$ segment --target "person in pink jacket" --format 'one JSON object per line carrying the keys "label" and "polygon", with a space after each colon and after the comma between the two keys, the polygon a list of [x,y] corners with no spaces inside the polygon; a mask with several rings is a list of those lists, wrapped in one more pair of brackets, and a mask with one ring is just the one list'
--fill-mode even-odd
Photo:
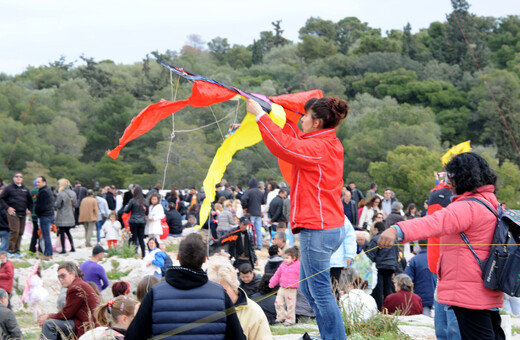
{"label": "person in pink jacket", "polygon": [[275,322],[283,322],[283,326],[290,326],[295,324],[295,311],[298,286],[300,269],[299,252],[298,248],[296,247],[288,248],[284,253],[284,258],[283,262],[279,267],[269,282],[269,287],[273,288],[280,284],[280,288],[276,298],[275,304],[277,315]]}
{"label": "person in pink jacket", "polygon": [[400,243],[440,236],[440,257],[437,265],[438,283],[437,291],[439,303],[453,306],[458,322],[462,339],[506,339],[500,325],[501,320],[498,309],[503,306],[503,293],[484,287],[481,270],[474,256],[459,234],[464,231],[479,258],[487,259],[490,249],[496,224],[496,217],[485,206],[475,201],[466,201],[467,198],[477,198],[487,203],[496,209],[499,204],[494,193],[497,177],[484,158],[474,153],[464,153],[454,157],[446,166],[449,188],[455,195],[451,204],[434,214],[421,218],[400,222],[388,229],[380,236],[378,244],[381,247],[391,247],[396,237]]}

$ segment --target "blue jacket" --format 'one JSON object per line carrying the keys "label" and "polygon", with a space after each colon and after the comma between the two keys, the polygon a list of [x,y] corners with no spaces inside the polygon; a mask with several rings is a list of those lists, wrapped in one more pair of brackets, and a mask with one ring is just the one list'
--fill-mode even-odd
{"label": "blue jacket", "polygon": [[337,250],[332,254],[330,262],[330,266],[336,268],[346,268],[346,259],[353,259],[356,255],[357,245],[356,238],[356,234],[354,228],[350,222],[348,218],[345,217],[345,237],[343,242]]}
{"label": "blue jacket", "polygon": [[428,268],[427,253],[427,249],[423,248],[418,254],[411,258],[405,270],[405,273],[410,276],[414,283],[414,293],[420,296],[422,300],[423,306],[432,306],[434,301],[434,286],[433,275]]}
{"label": "blue jacket", "polygon": [[[222,286],[208,280],[207,275],[201,270],[195,270],[183,267],[171,267],[166,273],[165,282],[157,283],[144,298],[138,312],[125,334],[125,340],[140,339],[146,339],[187,326],[189,327],[173,337],[167,337],[167,339],[174,338],[184,340],[199,339],[203,340],[224,339],[245,339],[243,332],[234,309],[233,304]],[[211,320],[200,320],[209,316]],[[231,313],[226,316],[226,310]],[[197,327],[189,328],[196,325]]]}

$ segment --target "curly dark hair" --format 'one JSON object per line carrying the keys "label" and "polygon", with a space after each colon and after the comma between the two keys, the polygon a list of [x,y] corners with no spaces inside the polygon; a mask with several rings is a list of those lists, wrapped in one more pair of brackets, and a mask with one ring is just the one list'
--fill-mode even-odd
{"label": "curly dark hair", "polygon": [[495,172],[490,167],[486,160],[481,156],[471,152],[456,155],[446,166],[448,180],[454,184],[456,193],[459,195],[468,192],[476,193],[479,187],[490,184],[496,186],[497,176]]}

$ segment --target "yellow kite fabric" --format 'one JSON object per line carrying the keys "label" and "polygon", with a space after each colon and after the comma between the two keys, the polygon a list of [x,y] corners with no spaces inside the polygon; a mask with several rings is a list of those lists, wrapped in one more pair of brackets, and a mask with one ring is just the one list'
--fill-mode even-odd
{"label": "yellow kite fabric", "polygon": [[453,147],[446,152],[441,158],[442,165],[443,167],[455,156],[459,154],[471,151],[470,141],[466,141],[459,144]]}
{"label": "yellow kite fabric", "polygon": [[[240,126],[235,133],[228,137],[223,143],[217,151],[208,171],[207,175],[203,183],[204,190],[206,197],[201,206],[199,216],[199,225],[203,226],[208,219],[212,203],[216,194],[215,190],[216,184],[220,183],[228,164],[231,162],[233,156],[237,151],[256,144],[262,140],[261,134],[253,114],[247,113]],[[269,115],[275,124],[281,127],[285,126],[286,118],[285,112],[282,106],[273,103]]]}

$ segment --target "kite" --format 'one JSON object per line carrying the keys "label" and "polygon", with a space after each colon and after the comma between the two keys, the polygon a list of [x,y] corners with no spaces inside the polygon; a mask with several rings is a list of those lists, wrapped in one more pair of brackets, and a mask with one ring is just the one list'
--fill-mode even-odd
{"label": "kite", "polygon": [[456,155],[467,152],[471,151],[471,148],[470,141],[467,141],[460,143],[457,145],[448,150],[441,158],[442,165],[443,167]]}
{"label": "kite", "polygon": [[[194,83],[193,84],[190,97],[183,100],[169,101],[163,99],[159,102],[148,106],[133,118],[120,139],[117,147],[106,154],[115,160],[124,146],[131,141],[151,130],[160,121],[168,117],[189,105],[195,107],[203,107],[227,101],[239,96],[243,98],[251,98],[259,103],[263,110],[268,113],[275,123],[281,127],[294,127],[305,111],[304,104],[311,98],[320,98],[324,96],[321,90],[314,90],[292,94],[268,97],[260,94],[247,93],[239,89],[187,71],[160,61],[159,62],[162,66],[181,77]],[[232,128],[229,134],[217,151],[203,183],[206,197],[201,206],[199,217],[200,225],[204,225],[209,215],[210,209],[210,204],[213,200],[215,195],[215,185],[220,182],[227,167],[236,151],[249,147],[261,141],[262,139],[254,116],[248,113],[240,124]],[[290,175],[291,165],[279,159],[280,169],[285,180],[290,183]]]}

